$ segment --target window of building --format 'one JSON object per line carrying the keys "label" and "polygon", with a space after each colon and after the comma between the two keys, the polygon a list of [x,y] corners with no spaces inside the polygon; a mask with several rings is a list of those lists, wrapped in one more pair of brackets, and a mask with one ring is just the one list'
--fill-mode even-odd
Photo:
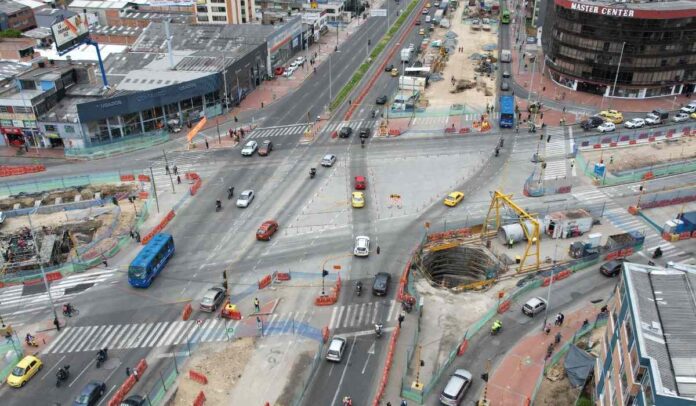
{"label": "window of building", "polygon": [[226,13],[226,8],[224,7],[211,7],[211,11],[214,12],[222,13]]}
{"label": "window of building", "polygon": [[624,321],[624,327],[628,345],[629,350],[632,347],[634,340],[633,328],[632,323],[632,319],[630,313],[627,313],[625,318]]}
{"label": "window of building", "polygon": [[652,388],[652,384],[649,378],[650,377],[647,373],[641,383],[642,385],[645,403],[647,405],[654,405],[655,403],[654,396]]}
{"label": "window of building", "polygon": [[34,81],[30,80],[20,80],[20,85],[21,89],[31,90],[35,90],[36,89],[36,85]]}
{"label": "window of building", "polygon": [[13,111],[13,110],[12,106],[0,106],[0,113],[12,113]]}
{"label": "window of building", "polygon": [[215,21],[226,22],[227,20],[226,16],[212,16],[212,21]]}
{"label": "window of building", "polygon": [[196,8],[197,13],[207,13],[207,7],[205,6],[197,6],[197,10]]}
{"label": "window of building", "polygon": [[65,133],[75,133],[75,129],[74,126],[70,125],[65,125],[64,128]]}
{"label": "window of building", "polygon": [[56,132],[57,130],[55,126],[53,125],[44,125],[45,131],[50,132]]}
{"label": "window of building", "polygon": [[197,21],[200,22],[209,22],[209,19],[207,15],[198,15],[197,17]]}
{"label": "window of building", "polygon": [[619,372],[620,382],[621,388],[621,393],[625,395],[628,389],[628,385],[627,376],[624,367],[622,366]]}

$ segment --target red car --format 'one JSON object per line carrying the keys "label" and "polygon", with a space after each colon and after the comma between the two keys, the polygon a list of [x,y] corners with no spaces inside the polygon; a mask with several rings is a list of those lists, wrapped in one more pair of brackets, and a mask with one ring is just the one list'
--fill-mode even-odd
{"label": "red car", "polygon": [[271,237],[278,229],[278,223],[274,220],[268,220],[263,223],[259,228],[256,233],[256,240],[263,240],[267,241],[271,239]]}
{"label": "red car", "polygon": [[285,68],[283,66],[279,66],[274,69],[274,72],[277,77],[278,76],[283,75]]}
{"label": "red car", "polygon": [[364,176],[356,176],[354,180],[355,182],[355,186],[354,186],[356,190],[362,190],[366,189],[367,182]]}

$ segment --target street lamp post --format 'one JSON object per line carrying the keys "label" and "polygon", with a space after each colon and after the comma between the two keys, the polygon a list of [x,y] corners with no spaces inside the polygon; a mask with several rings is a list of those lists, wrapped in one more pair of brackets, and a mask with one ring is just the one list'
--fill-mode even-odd
{"label": "street lamp post", "polygon": [[556,269],[556,258],[558,245],[557,241],[554,249],[553,264],[549,286],[547,294],[547,300],[544,318],[544,321],[542,325],[542,332],[546,327],[548,317],[548,313],[550,305],[550,299],[554,276],[554,272]]}
{"label": "street lamp post", "polygon": [[330,66],[329,67],[329,81],[330,89],[329,87],[330,98],[329,103],[331,102],[333,98],[332,95],[332,58],[333,54],[334,53],[330,54],[329,59]]}
{"label": "street lamp post", "polygon": [[622,46],[619,60],[618,62],[617,69],[611,95],[614,96],[616,87],[617,86],[618,78],[620,70],[620,66],[621,64],[624,51],[626,42],[624,41],[622,44]]}
{"label": "street lamp post", "polygon": [[48,296],[52,311],[54,316],[54,320],[58,319],[54,301],[53,300],[50,287],[46,276],[45,271],[41,257],[38,248],[38,241],[35,233],[33,227],[30,214],[27,215],[29,222],[29,226],[32,237],[34,248],[34,252],[36,256],[39,263],[40,270],[42,277]]}

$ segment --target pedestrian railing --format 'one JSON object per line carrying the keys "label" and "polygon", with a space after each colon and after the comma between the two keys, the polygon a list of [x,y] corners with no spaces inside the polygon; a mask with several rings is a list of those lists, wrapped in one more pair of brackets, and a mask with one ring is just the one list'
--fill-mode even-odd
{"label": "pedestrian railing", "polygon": [[99,159],[147,148],[163,143],[169,140],[169,133],[165,130],[159,130],[146,133],[142,135],[117,139],[112,141],[94,142],[83,148],[69,148],[65,149],[65,154],[66,158],[81,159],[91,160],[92,159]]}
{"label": "pedestrian railing", "polygon": [[696,160],[688,160],[671,163],[659,164],[641,167],[626,171],[609,173],[608,168],[605,167],[603,176],[599,176],[593,171],[596,163],[588,160],[581,153],[576,156],[578,168],[587,176],[595,180],[596,183],[601,186],[611,186],[642,181],[647,179],[691,172],[696,171]]}

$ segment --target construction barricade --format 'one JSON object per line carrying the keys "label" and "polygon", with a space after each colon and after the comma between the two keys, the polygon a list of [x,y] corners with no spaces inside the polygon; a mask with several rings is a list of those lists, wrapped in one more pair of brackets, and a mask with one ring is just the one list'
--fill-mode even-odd
{"label": "construction barricade", "polygon": [[208,381],[207,377],[203,374],[199,372],[193,370],[189,370],[189,378],[192,380],[204,385],[207,385]]}
{"label": "construction barricade", "polygon": [[133,372],[124,382],[114,395],[108,402],[108,406],[119,406],[121,402],[128,394],[138,381],[138,377],[142,377],[144,373],[148,366],[146,360],[142,359],[136,366],[133,370]]}
{"label": "construction barricade", "polygon": [[270,285],[272,281],[272,279],[270,275],[267,275],[258,281],[258,289],[262,289]]}
{"label": "construction barricade", "polygon": [[193,403],[193,406],[202,406],[206,400],[205,396],[203,391],[200,391]]}
{"label": "construction barricade", "polygon": [[4,177],[22,175],[32,173],[42,172],[46,170],[45,165],[32,165],[14,166],[0,165],[0,177]]}
{"label": "construction barricade", "polygon": [[152,230],[142,237],[141,242],[142,245],[146,245],[154,236],[163,230],[166,226],[175,216],[175,212],[172,210],[170,210],[162,221]]}

